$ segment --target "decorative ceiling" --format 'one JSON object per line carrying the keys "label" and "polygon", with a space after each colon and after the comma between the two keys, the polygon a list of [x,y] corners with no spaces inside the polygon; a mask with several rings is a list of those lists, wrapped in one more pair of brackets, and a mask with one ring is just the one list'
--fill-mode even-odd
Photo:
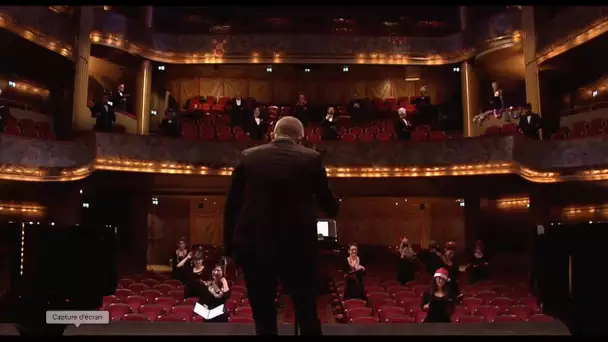
{"label": "decorative ceiling", "polygon": [[[279,33],[294,34],[337,34],[367,36],[392,35],[423,36],[441,36],[459,31],[459,14],[458,6],[415,7],[397,6],[370,7],[358,6],[345,7],[331,6],[304,7],[300,6],[179,6],[171,7],[158,5],[155,9],[154,23],[156,30],[162,32],[184,34],[199,34],[203,33],[220,34],[275,34]],[[127,9],[114,7],[116,10],[126,14]]]}

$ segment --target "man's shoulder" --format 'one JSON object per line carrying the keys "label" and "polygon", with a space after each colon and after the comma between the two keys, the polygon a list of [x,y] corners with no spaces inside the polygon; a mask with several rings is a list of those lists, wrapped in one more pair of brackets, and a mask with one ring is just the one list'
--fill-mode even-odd
{"label": "man's shoulder", "polygon": [[[249,157],[265,153],[273,153],[276,151],[286,148],[270,143],[265,144],[249,148],[243,151],[242,153],[244,157]],[[310,148],[298,144],[296,145],[289,145],[291,150],[306,157],[315,158],[320,157],[320,153]]]}

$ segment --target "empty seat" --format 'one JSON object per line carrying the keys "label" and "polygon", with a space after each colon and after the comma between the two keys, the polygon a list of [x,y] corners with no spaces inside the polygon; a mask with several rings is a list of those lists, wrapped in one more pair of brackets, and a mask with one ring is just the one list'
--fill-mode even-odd
{"label": "empty seat", "polygon": [[147,316],[143,314],[139,313],[127,313],[129,314],[125,314],[121,319],[121,320],[126,321],[143,321],[147,322],[151,319]]}
{"label": "empty seat", "polygon": [[162,296],[162,293],[160,291],[153,289],[146,289],[138,293],[141,295],[147,298],[149,302],[152,302],[157,298]]}
{"label": "empty seat", "polygon": [[416,319],[410,316],[403,315],[401,316],[393,316],[386,318],[387,319],[382,322],[389,323],[397,324],[402,323],[416,323]]}
{"label": "empty seat", "polygon": [[346,316],[349,321],[355,318],[360,317],[371,316],[372,314],[372,309],[367,307],[353,307],[355,308],[345,309]]}
{"label": "empty seat", "polygon": [[136,312],[139,308],[140,307],[145,304],[148,303],[148,299],[146,297],[138,295],[133,295],[124,299],[124,303],[129,305],[134,312]]}
{"label": "empty seat", "polygon": [[387,321],[387,319],[393,316],[403,316],[407,315],[407,313],[405,309],[401,307],[391,306],[384,306],[377,310],[378,314],[378,318],[379,317],[381,321]]}
{"label": "empty seat", "polygon": [[244,316],[253,317],[252,310],[252,308],[248,306],[243,306],[236,309],[236,314],[239,316]]}
{"label": "empty seat", "polygon": [[529,322],[550,322],[554,321],[554,318],[550,316],[542,314],[535,314],[527,318],[528,323]]}
{"label": "empty seat", "polygon": [[485,317],[489,322],[493,321],[493,320],[496,316],[500,315],[501,311],[498,306],[486,305],[483,305],[479,306],[473,311],[474,315],[479,316]]}
{"label": "empty seat", "polygon": [[511,298],[503,297],[497,297],[489,300],[489,304],[495,306],[499,308],[501,312],[506,312],[509,307],[513,304],[513,302]]}
{"label": "empty seat", "polygon": [[391,141],[393,137],[394,136],[390,133],[386,132],[381,132],[376,135],[376,140],[381,141]]}
{"label": "empty seat", "polygon": [[186,321],[186,319],[178,315],[170,314],[166,314],[168,315],[162,315],[157,318],[156,321],[161,322],[182,322]]}
{"label": "empty seat", "polygon": [[135,283],[135,281],[131,279],[127,278],[123,278],[118,281],[119,288],[128,288],[128,286],[134,283]]}
{"label": "empty seat", "polygon": [[358,317],[350,319],[349,318],[349,322],[353,324],[376,324],[378,323],[378,319],[374,317],[368,316],[360,316],[362,317]]}
{"label": "empty seat", "polygon": [[457,319],[457,323],[481,323],[485,322],[485,318],[480,316],[462,316]]}
{"label": "empty seat", "polygon": [[517,316],[520,320],[526,320],[535,313],[534,309],[524,305],[513,305],[508,308],[507,311],[508,314]]}
{"label": "empty seat", "polygon": [[364,133],[359,136],[359,141],[366,142],[370,142],[374,141],[374,134],[366,133]]}
{"label": "empty seat", "polygon": [[364,307],[366,306],[366,302],[364,300],[358,299],[348,299],[343,302],[343,306],[345,310],[348,310],[352,308],[360,307]]}
{"label": "empty seat", "polygon": [[141,282],[141,283],[146,284],[149,288],[153,288],[155,286],[160,284],[160,281],[159,281],[155,279],[147,278],[149,279],[143,279]]}
{"label": "empty seat", "polygon": [[487,290],[489,291],[479,291],[476,295],[477,298],[480,298],[484,300],[484,303],[489,303],[489,301],[497,297],[497,296],[496,292]]}
{"label": "empty seat", "polygon": [[193,309],[194,307],[190,305],[176,305],[178,306],[174,306],[171,310],[171,314],[172,314],[183,317],[186,321],[190,321],[195,314],[194,313]]}
{"label": "empty seat", "polygon": [[153,288],[154,290],[158,290],[164,296],[166,296],[169,292],[169,291],[173,290],[174,287],[173,286],[169,284],[163,283],[164,284],[159,284],[154,286]]}
{"label": "empty seat", "polygon": [[159,316],[167,312],[166,308],[162,305],[154,304],[145,304],[141,306],[140,305],[138,312],[146,315],[152,320],[154,320]]}
{"label": "empty seat", "polygon": [[115,294],[115,295],[119,301],[123,301],[125,299],[129,296],[133,295],[134,293],[132,290],[128,289],[116,289]]}
{"label": "empty seat", "polygon": [[484,303],[483,299],[474,297],[465,297],[467,298],[463,298],[462,303],[467,306],[470,311],[474,311],[474,309],[480,306]]}
{"label": "empty seat", "polygon": [[111,320],[119,320],[125,315],[132,312],[130,306],[124,303],[112,303],[107,306],[106,309],[108,312]]}
{"label": "empty seat", "polygon": [[348,133],[341,135],[341,139],[342,141],[353,142],[357,140],[357,136],[353,134]]}
{"label": "empty seat", "polygon": [[116,296],[112,295],[108,296],[104,296],[102,299],[102,308],[106,308],[109,305],[118,301],[118,299]]}
{"label": "empty seat", "polygon": [[146,285],[142,283],[133,283],[128,286],[128,289],[132,291],[137,294],[138,294],[143,291],[148,289],[150,288]]}
{"label": "empty seat", "polygon": [[231,316],[229,319],[229,323],[243,323],[250,324],[254,323],[254,319],[248,316]]}
{"label": "empty seat", "polygon": [[500,316],[496,316],[493,320],[493,322],[519,322],[520,320],[517,316],[513,315],[498,315]]}

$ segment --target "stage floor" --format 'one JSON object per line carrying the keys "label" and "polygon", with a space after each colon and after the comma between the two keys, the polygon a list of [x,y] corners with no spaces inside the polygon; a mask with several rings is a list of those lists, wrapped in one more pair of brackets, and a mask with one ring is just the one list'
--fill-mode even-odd
{"label": "stage floor", "polygon": [[[337,324],[323,325],[323,334],[336,336],[343,335],[391,335],[395,336],[412,335],[423,335],[427,336],[438,335],[538,335],[570,336],[569,332],[565,325],[558,321],[547,323],[543,322],[533,323],[506,323],[452,324],[389,324],[367,325]],[[72,326],[65,329],[64,336],[91,335],[222,335],[254,335],[254,329],[252,325],[244,324],[218,323],[210,324],[157,322],[153,323],[129,322],[113,322],[107,325],[91,325],[78,327]],[[282,324],[280,328],[280,335],[294,335],[293,324]]]}

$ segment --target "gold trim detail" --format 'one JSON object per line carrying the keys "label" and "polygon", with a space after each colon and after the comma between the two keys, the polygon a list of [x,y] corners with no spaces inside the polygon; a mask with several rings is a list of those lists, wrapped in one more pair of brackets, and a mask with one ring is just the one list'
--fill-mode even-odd
{"label": "gold trim detail", "polygon": [[[591,181],[608,180],[608,169],[588,170],[566,174],[558,172],[541,172],[522,166],[515,162],[471,165],[459,165],[427,167],[347,167],[328,166],[326,170],[329,178],[420,178],[458,176],[475,176],[516,174],[529,181],[537,183],[552,183],[572,181]],[[94,164],[89,166],[63,170],[6,166],[0,165],[0,179],[18,181],[38,182],[69,181],[84,179],[96,170],[102,171],[133,172],[157,174],[205,175],[230,176],[234,168],[228,167],[216,168],[171,162],[156,162],[102,158],[97,158]]]}

